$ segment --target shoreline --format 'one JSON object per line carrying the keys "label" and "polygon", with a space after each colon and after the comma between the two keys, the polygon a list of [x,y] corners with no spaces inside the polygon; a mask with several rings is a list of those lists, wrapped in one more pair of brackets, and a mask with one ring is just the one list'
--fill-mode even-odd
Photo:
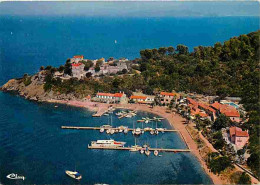
{"label": "shoreline", "polygon": [[51,103],[55,103],[64,104],[77,107],[86,108],[90,111],[93,112],[102,110],[107,109],[111,106],[112,106],[117,109],[121,109],[120,108],[124,109],[140,111],[148,112],[162,117],[166,119],[172,127],[178,130],[179,130],[179,134],[181,138],[186,145],[191,151],[191,152],[197,159],[204,171],[211,179],[214,184],[230,184],[225,180],[221,179],[220,176],[218,176],[212,173],[208,168],[205,161],[202,158],[197,147],[197,145],[187,130],[185,125],[182,123],[186,120],[176,113],[166,113],[166,108],[164,107],[154,106],[156,107],[151,108],[146,105],[140,104],[108,104],[96,102],[92,102],[86,101],[87,102],[71,100],[64,101],[66,100],[58,100],[50,99],[52,100],[48,100],[45,102]]}

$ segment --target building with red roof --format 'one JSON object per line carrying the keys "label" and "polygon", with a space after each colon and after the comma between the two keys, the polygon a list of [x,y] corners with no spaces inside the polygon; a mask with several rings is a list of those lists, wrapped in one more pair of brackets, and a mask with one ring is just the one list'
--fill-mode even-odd
{"label": "building with red roof", "polygon": [[232,143],[236,145],[237,150],[242,149],[245,145],[246,144],[247,144],[249,139],[249,135],[247,131],[242,131],[242,129],[238,127],[230,127],[229,130],[230,139]]}
{"label": "building with red roof", "polygon": [[165,92],[160,92],[159,96],[161,104],[168,105],[169,105],[171,101],[175,98],[175,103],[177,103],[177,98],[179,98],[179,95],[177,93]]}
{"label": "building with red roof", "polygon": [[130,100],[134,101],[135,103],[150,104],[154,102],[154,96],[150,96],[146,95],[148,96],[143,95],[145,96],[139,95],[132,95],[130,98]]}
{"label": "building with red roof", "polygon": [[126,97],[126,95],[125,94],[120,92],[121,93],[106,93],[98,92],[96,95],[95,99],[96,101],[112,103],[119,103],[123,101],[123,99],[127,98]]}
{"label": "building with red roof", "polygon": [[241,121],[240,116],[240,114],[237,109],[232,106],[225,104],[221,104],[217,102],[215,102],[209,106],[214,109],[218,114],[223,114],[231,119],[231,121],[238,122],[240,122]]}

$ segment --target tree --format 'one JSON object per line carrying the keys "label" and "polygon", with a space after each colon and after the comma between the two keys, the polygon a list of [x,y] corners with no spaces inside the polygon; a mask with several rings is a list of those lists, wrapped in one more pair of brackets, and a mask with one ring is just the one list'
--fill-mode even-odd
{"label": "tree", "polygon": [[127,73],[127,69],[123,69],[122,72],[122,74],[126,74]]}
{"label": "tree", "polygon": [[40,71],[44,70],[44,66],[41,66],[40,69]]}
{"label": "tree", "polygon": [[187,55],[188,53],[188,47],[184,45],[180,44],[178,45],[177,46],[177,50],[179,54],[182,54]]}
{"label": "tree", "polygon": [[92,74],[91,72],[87,72],[86,75],[87,78],[89,78],[93,75]]}
{"label": "tree", "polygon": [[95,67],[95,72],[99,72],[100,71],[100,67],[98,66]]}
{"label": "tree", "polygon": [[216,130],[220,130],[220,129],[228,127],[230,124],[230,119],[224,115],[222,114],[220,114],[218,118],[217,118],[213,124],[212,128]]}
{"label": "tree", "polygon": [[63,72],[65,68],[62,64],[58,69],[59,72]]}
{"label": "tree", "polygon": [[170,46],[167,48],[167,50],[169,54],[170,55],[174,54],[175,50],[174,47]]}
{"label": "tree", "polygon": [[71,65],[70,61],[67,60],[67,61],[64,67],[64,74],[70,75],[71,77],[72,73]]}
{"label": "tree", "polygon": [[244,172],[243,172],[239,179],[238,184],[251,184],[251,180],[249,175]]}

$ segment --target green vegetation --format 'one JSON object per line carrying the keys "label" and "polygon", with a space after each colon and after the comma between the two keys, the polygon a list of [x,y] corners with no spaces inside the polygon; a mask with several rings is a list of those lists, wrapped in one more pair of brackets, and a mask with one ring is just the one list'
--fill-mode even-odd
{"label": "green vegetation", "polygon": [[[147,49],[139,51],[141,58],[133,60],[136,65],[132,68],[141,72],[141,74],[127,75],[123,75],[111,77],[104,76],[98,80],[92,79],[89,73],[86,79],[79,81],[75,79],[65,80],[62,82],[58,82],[48,77],[44,86],[45,91],[52,89],[61,93],[75,93],[80,97],[90,92],[94,93],[98,91],[109,92],[113,92],[124,91],[128,96],[134,91],[140,90],[148,94],[152,94],[164,90],[169,92],[173,90],[178,91],[193,92],[210,95],[217,95],[223,98],[226,96],[237,96],[242,98],[241,102],[248,113],[245,117],[248,121],[243,124],[245,128],[249,129],[250,139],[248,148],[251,155],[247,161],[248,165],[256,175],[260,176],[260,168],[259,164],[260,148],[259,142],[260,132],[260,112],[259,89],[259,79],[260,75],[259,60],[260,53],[259,42],[260,31],[245,34],[238,37],[234,37],[222,44],[218,42],[213,46],[206,47],[202,46],[195,47],[191,53],[186,45],[179,45],[175,48],[171,46],[169,47],[162,47],[158,49]],[[218,130],[230,125],[229,121],[222,114],[213,125],[214,130]],[[222,157],[218,157],[210,164],[216,173],[224,168],[216,167],[215,160],[220,164],[227,159],[218,160]],[[71,75],[71,65],[68,59],[63,69],[65,74]],[[95,70],[99,72],[102,61],[100,59],[95,66]],[[198,121],[197,127],[203,129],[208,125]],[[223,143],[215,143],[216,147],[221,148]],[[87,64],[86,71],[91,64]],[[47,65],[46,69],[51,70]]]}
{"label": "green vegetation", "polygon": [[228,168],[233,168],[232,162],[231,161],[228,157],[224,156],[222,157],[217,153],[210,153],[208,156],[208,165],[211,170],[214,174],[218,174],[227,169]]}
{"label": "green vegetation", "polygon": [[26,86],[30,85],[32,81],[31,80],[31,76],[28,76],[28,74],[24,74],[23,79],[22,80],[25,86]]}
{"label": "green vegetation", "polygon": [[230,126],[230,122],[231,122],[229,118],[222,114],[220,114],[218,118],[217,118],[213,124],[212,128],[216,130],[221,130],[219,129],[225,128]]}
{"label": "green vegetation", "polygon": [[249,175],[247,175],[244,171],[240,177],[239,176],[238,184],[251,184],[251,180]]}

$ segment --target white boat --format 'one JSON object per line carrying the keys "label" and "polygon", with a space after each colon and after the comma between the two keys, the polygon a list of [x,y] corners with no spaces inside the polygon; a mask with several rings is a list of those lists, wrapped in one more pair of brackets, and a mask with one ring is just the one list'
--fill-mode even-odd
{"label": "white boat", "polygon": [[142,155],[145,151],[146,150],[142,148],[140,151],[140,152]]}
{"label": "white boat", "polygon": [[91,142],[91,146],[96,147],[124,147],[124,146],[126,142],[116,141],[112,139],[108,140],[101,140],[93,141]]}
{"label": "white boat", "polygon": [[132,146],[129,151],[134,152],[135,152],[139,150],[134,146]]}
{"label": "white boat", "polygon": [[150,151],[149,150],[145,150],[145,153],[148,157],[150,155]]}
{"label": "white boat", "polygon": [[155,130],[154,132],[157,136],[159,134],[158,130]]}
{"label": "white boat", "polygon": [[127,127],[124,129],[124,133],[127,134],[128,132],[128,128]]}
{"label": "white boat", "polygon": [[109,114],[105,113],[106,114],[102,114],[105,116],[109,116]]}
{"label": "white boat", "polygon": [[155,156],[158,156],[159,153],[158,150],[155,150],[154,153]]}
{"label": "white boat", "polygon": [[114,134],[115,132],[114,128],[113,130],[112,128],[110,131],[110,134]]}
{"label": "white boat", "polygon": [[100,129],[100,133],[103,133],[105,129],[101,127]]}
{"label": "white boat", "polygon": [[138,129],[134,129],[132,133],[135,135],[139,135],[143,133],[142,132],[140,128],[136,128]]}
{"label": "white boat", "polygon": [[100,127],[107,128],[111,128],[113,126],[109,125],[103,125]]}
{"label": "white boat", "polygon": [[110,134],[111,129],[107,129],[106,132],[108,134]]}
{"label": "white boat", "polygon": [[72,178],[78,180],[82,179],[82,175],[75,171],[67,171],[69,170],[65,171],[66,174]]}
{"label": "white boat", "polygon": [[154,134],[154,130],[151,130],[150,133],[152,136]]}

